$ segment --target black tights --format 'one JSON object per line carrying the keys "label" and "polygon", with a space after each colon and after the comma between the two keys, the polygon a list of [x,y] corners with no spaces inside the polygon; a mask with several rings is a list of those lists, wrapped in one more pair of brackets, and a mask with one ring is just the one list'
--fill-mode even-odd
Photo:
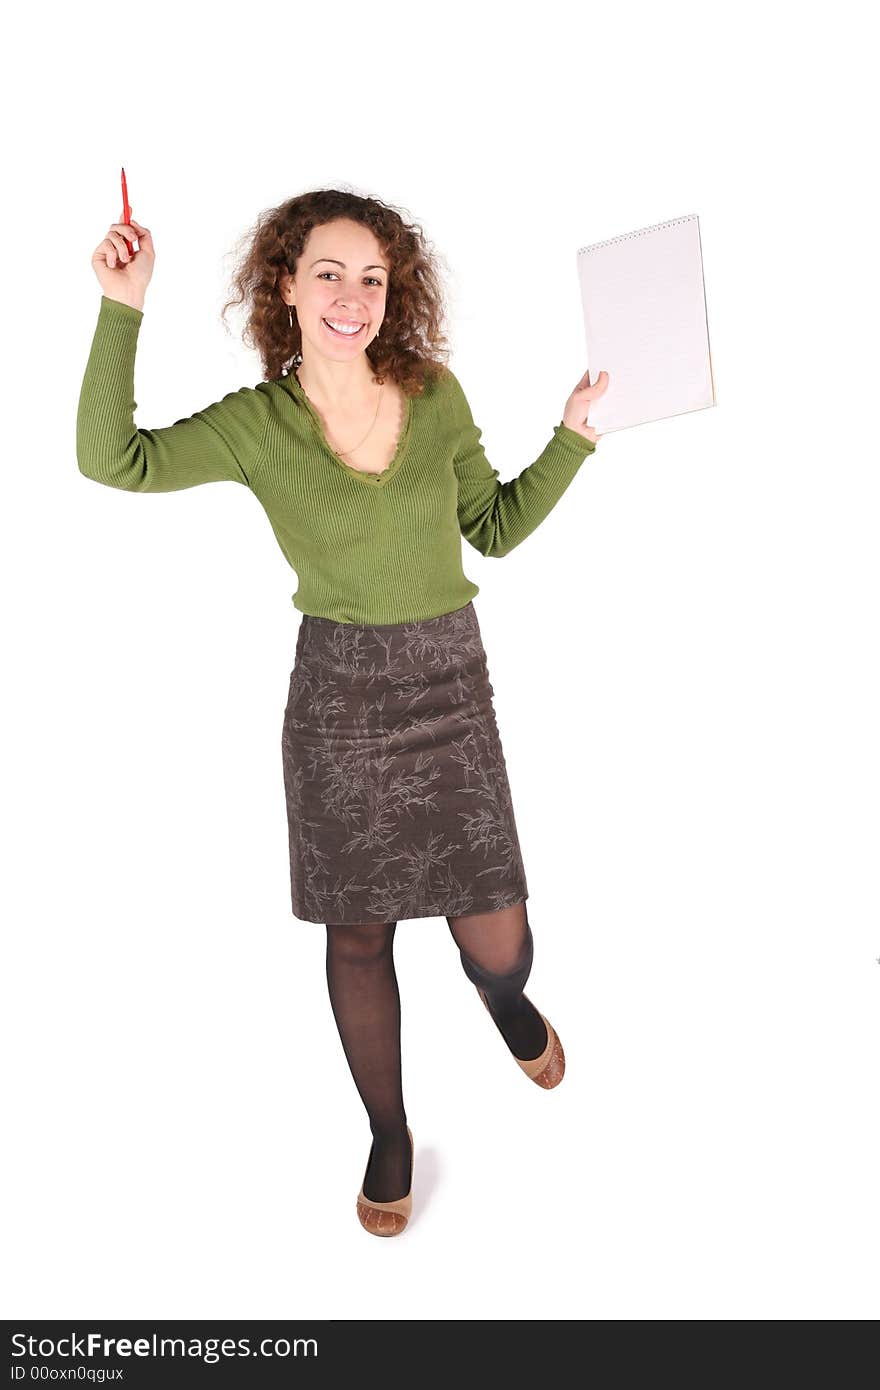
{"label": "black tights", "polygon": [[[369,1118],[373,1141],[364,1178],[364,1194],[375,1201],[390,1201],[405,1195],[409,1189],[410,1149],[402,1091],[400,1036],[400,997],[392,954],[396,922],[366,922],[351,925],[327,924],[326,971],[331,1004],[349,1067]],[[512,1053],[523,1060],[538,1056],[547,1043],[546,1028],[537,1010],[522,994],[532,966],[533,942],[525,901],[499,911],[447,918],[466,976],[485,992],[492,1016]]]}

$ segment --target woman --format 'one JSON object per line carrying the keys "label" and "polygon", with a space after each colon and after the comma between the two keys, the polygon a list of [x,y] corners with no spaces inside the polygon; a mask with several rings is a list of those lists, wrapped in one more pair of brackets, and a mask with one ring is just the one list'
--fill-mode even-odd
{"label": "woman", "polygon": [[[292,912],[298,919],[327,926],[326,972],[331,1004],[347,1060],[370,1121],[372,1143],[356,1210],[363,1227],[375,1235],[398,1235],[412,1212],[413,1145],[402,1096],[399,993],[392,955],[397,921],[445,915],[463,965],[514,1058],[529,1078],[549,1090],[563,1078],[564,1054],[554,1028],[523,993],[534,957],[527,886],[479,626],[472,601],[479,588],[462,574],[461,535],[485,556],[504,556],[546,518],[599,438],[586,421],[590,403],[607,389],[608,375],[578,383],[544,452],[513,481],[501,484],[487,460],[462,387],[443,360],[440,281],[421,234],[386,204],[346,192],[323,189],[293,198],[260,219],[234,282],[250,311],[244,338],[260,350],[265,379],[165,428],[139,431],[133,422],[135,348],[155,256],[151,233],[134,221],[112,225],[91,259],[103,293],[79,404],[76,449],[81,472],[105,486],[157,493],[228,479],[254,491],[299,582],[293,605],[302,613],[282,732],[283,773],[289,831]],[[500,332],[510,306],[498,305]]]}

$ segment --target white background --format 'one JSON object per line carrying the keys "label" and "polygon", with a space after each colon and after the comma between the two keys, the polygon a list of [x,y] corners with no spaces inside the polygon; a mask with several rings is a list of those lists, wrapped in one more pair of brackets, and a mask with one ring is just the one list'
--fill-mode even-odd
{"label": "white background", "polygon": [[[877,222],[871,213],[874,56],[857,6],[742,5],[707,14],[701,5],[416,6],[49,7],[14,21],[3,102],[8,203],[4,223],[4,981],[4,1316],[645,1319],[858,1319],[878,1316],[878,673]],[[219,323],[237,243],[262,211],[307,188],[341,186],[383,198],[419,224],[445,263],[452,361],[503,480],[538,456],[587,364],[575,261],[578,246],[693,212],[699,214],[718,407],[606,436],[542,527],[502,563],[466,547],[526,862],[536,954],[527,993],[558,1027],[568,1058],[564,1084],[545,1093],[520,1073],[464,974],[443,918],[397,926],[407,1113],[416,1141],[413,1224],[394,1241],[367,1236],[354,1213],[371,1137],[330,1013],[324,970],[325,928],[292,918],[279,738],[299,618],[289,598],[297,586],[257,501],[235,485],[145,497],[100,487],[77,471],[75,409],[100,302],[90,255],[119,213],[119,165],[126,165],[133,215],[152,231],[158,256],[137,352],[137,424],[163,426],[262,376],[258,358]]]}

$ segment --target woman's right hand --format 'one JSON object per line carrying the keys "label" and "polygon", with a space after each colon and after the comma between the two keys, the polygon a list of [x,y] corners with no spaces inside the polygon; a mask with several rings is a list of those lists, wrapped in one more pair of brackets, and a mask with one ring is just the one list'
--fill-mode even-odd
{"label": "woman's right hand", "polygon": [[[151,233],[130,217],[130,222],[112,224],[106,236],[93,252],[92,265],[103,293],[106,297],[142,310],[144,303],[146,289],[152,276],[155,260],[155,254]],[[126,245],[126,238],[131,243],[138,240],[138,249],[129,254]]]}

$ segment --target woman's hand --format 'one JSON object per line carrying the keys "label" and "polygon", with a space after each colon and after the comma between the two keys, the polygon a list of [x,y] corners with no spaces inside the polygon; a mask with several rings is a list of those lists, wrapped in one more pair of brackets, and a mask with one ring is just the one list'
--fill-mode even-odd
{"label": "woman's hand", "polygon": [[[94,251],[91,264],[106,297],[139,309],[143,309],[145,293],[153,272],[155,254],[150,231],[131,218],[130,223],[112,224],[105,238]],[[139,249],[129,254],[125,241],[133,242],[137,238]]]}
{"label": "woman's hand", "polygon": [[567,400],[563,416],[563,424],[595,443],[601,436],[591,427],[586,424],[590,405],[596,399],[603,395],[608,386],[609,376],[606,371],[601,371],[595,384],[589,385],[589,369]]}

